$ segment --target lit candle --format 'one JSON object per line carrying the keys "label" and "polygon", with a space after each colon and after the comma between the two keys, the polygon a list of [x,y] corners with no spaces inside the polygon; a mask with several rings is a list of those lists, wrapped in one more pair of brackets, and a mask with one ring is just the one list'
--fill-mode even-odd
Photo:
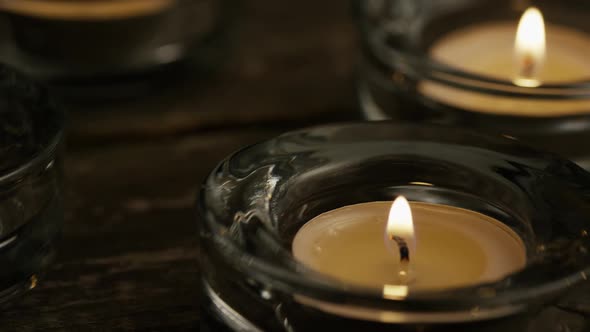
{"label": "lit candle", "polygon": [[[587,59],[590,49],[590,39],[587,34],[562,26],[549,24],[545,26],[541,12],[535,8],[529,8],[522,16],[517,27],[515,22],[499,22],[476,25],[449,33],[435,42],[429,51],[432,58],[444,64],[461,70],[502,80],[511,81],[518,87],[533,88],[543,84],[566,84],[584,81],[590,79],[590,63]],[[463,90],[434,82],[422,82],[418,88],[422,94],[442,103],[468,110],[496,114],[544,117],[577,114],[590,112],[590,103],[586,100],[544,100],[496,96]]]}
{"label": "lit candle", "polygon": [[[60,81],[61,90],[70,95],[85,98],[87,91],[94,98],[98,96],[96,87],[101,85],[95,77],[118,77],[146,71],[147,69],[164,67],[179,60],[186,55],[184,44],[192,35],[195,30],[181,28],[192,15],[190,5],[180,8],[191,2],[172,0],[0,0],[0,10],[7,14],[12,34],[7,36],[5,60],[40,80]],[[81,81],[89,82],[83,90],[78,87]],[[109,91],[103,95],[111,95]]]}
{"label": "lit candle", "polygon": [[69,20],[92,20],[115,19],[127,18],[154,14],[162,11],[172,6],[176,0],[119,0],[115,1],[107,0],[81,0],[77,1],[67,0],[5,0],[0,3],[0,8],[6,11],[17,14],[36,17],[45,18]]}
{"label": "lit candle", "polygon": [[498,280],[524,267],[526,262],[525,247],[520,237],[504,224],[492,218],[476,212],[451,206],[417,202],[409,203],[401,196],[394,202],[373,202],[350,205],[321,214],[304,225],[295,236],[292,246],[294,258],[312,269],[337,280],[361,286],[383,289],[384,297],[400,297],[399,291],[403,290],[402,298],[413,291],[432,291],[473,285]]}

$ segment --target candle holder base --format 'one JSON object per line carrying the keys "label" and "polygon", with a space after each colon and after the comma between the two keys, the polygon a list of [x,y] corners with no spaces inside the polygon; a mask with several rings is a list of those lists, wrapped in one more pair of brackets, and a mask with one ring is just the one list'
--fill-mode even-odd
{"label": "candle holder base", "polygon": [[[497,332],[495,331],[518,332],[526,331],[545,332],[565,331],[574,332],[583,332],[590,328],[588,321],[590,317],[586,314],[570,310],[564,310],[557,306],[550,306],[537,313],[524,314],[516,318],[494,322],[486,322],[478,324],[460,324],[443,326],[440,331],[484,331]],[[287,317],[281,317],[286,320],[281,322],[279,318],[273,323],[274,328],[264,329],[239,314],[242,310],[232,307],[225,302],[205,282],[203,288],[204,294],[201,299],[201,307],[200,314],[201,330],[205,332],[260,331],[279,332],[287,330],[294,330]],[[407,326],[384,324],[377,326],[367,322],[365,326],[358,327],[369,328],[373,331],[391,331],[420,332],[425,331],[424,326],[420,325]],[[350,322],[334,316],[325,326],[302,326],[311,330],[323,328],[334,329],[338,326],[343,331],[356,331],[349,326]],[[262,317],[276,317],[276,311],[266,310],[260,313]],[[438,331],[437,327],[429,327],[427,331]],[[247,296],[245,293],[240,296]]]}
{"label": "candle holder base", "polygon": [[[425,123],[447,125],[479,130],[494,135],[506,135],[531,146],[558,154],[573,161],[586,170],[590,170],[590,147],[577,143],[590,140],[590,117],[584,117],[540,119],[532,119],[509,117],[501,117],[442,108],[434,109],[428,105],[420,102],[420,97],[409,95],[402,91],[385,93],[387,89],[368,79],[357,82],[357,90],[360,109],[364,118],[370,121],[392,120],[409,123]],[[405,111],[409,109],[414,110],[411,112]]]}

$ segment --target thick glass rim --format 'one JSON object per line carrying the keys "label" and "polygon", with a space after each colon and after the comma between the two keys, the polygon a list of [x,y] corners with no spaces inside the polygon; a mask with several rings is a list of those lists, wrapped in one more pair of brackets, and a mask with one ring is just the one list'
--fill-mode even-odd
{"label": "thick glass rim", "polygon": [[[215,199],[207,196],[207,190],[218,173],[227,168],[232,159],[251,148],[260,147],[271,142],[288,137],[299,137],[313,131],[321,131],[332,132],[336,130],[351,128],[356,129],[363,127],[367,130],[385,126],[394,131],[402,129],[409,130],[431,130],[435,133],[445,131],[464,133],[470,138],[481,142],[500,145],[518,149],[543,160],[551,158],[557,163],[566,165],[583,177],[582,179],[590,184],[590,174],[573,164],[554,155],[538,151],[523,145],[509,138],[498,136],[488,136],[462,129],[433,125],[400,124],[388,121],[345,123],[315,127],[287,133],[271,140],[256,144],[232,154],[218,165],[203,185],[197,203],[197,210],[202,219],[202,226],[209,229],[209,237],[218,248],[224,248],[223,259],[249,276],[260,281],[272,281],[274,287],[305,298],[312,299],[311,304],[326,309],[335,301],[339,303],[333,312],[359,307],[367,308],[374,311],[378,317],[387,317],[386,312],[411,313],[415,316],[389,316],[394,323],[401,319],[405,322],[412,317],[421,322],[444,322],[491,319],[517,313],[543,298],[548,298],[560,291],[586,279],[590,272],[590,264],[570,273],[557,276],[544,276],[542,281],[537,280],[526,285],[519,285],[517,289],[505,281],[514,276],[524,276],[529,268],[529,262],[523,271],[518,271],[499,281],[472,286],[441,291],[413,293],[402,300],[384,298],[381,290],[364,288],[332,280],[310,270],[290,257],[284,257],[288,260],[289,268],[275,264],[264,258],[245,252],[231,238],[215,234],[224,234],[222,224],[208,209],[207,199]],[[486,296],[485,291],[493,292],[493,296]],[[439,313],[454,313],[450,317]],[[272,238],[268,237],[269,243],[272,243]],[[280,253],[282,248],[275,248]],[[262,165],[252,165],[253,168]]]}
{"label": "thick glass rim", "polygon": [[38,167],[39,166],[43,166],[45,163],[53,158],[57,149],[59,145],[63,139],[63,127],[58,131],[57,131],[48,143],[43,147],[41,151],[33,156],[28,160],[21,165],[4,173],[0,174],[0,185],[14,180],[22,177],[30,171]]}

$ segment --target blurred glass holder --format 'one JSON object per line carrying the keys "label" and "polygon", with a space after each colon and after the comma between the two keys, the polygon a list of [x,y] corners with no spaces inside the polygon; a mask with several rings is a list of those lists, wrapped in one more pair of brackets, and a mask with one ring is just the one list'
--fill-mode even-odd
{"label": "blurred glass holder", "polygon": [[[590,139],[590,65],[586,56],[590,50],[590,7],[587,3],[573,0],[558,1],[478,0],[407,1],[403,0],[355,1],[355,13],[362,41],[363,54],[358,85],[359,100],[364,114],[370,120],[391,119],[406,121],[449,124],[506,135],[543,149],[558,153],[586,168],[590,168],[590,145],[580,143]],[[546,38],[546,53],[519,62],[515,40],[519,20],[530,5],[536,6],[543,15]],[[538,77],[530,87],[517,79],[525,68]]]}
{"label": "blurred glass holder", "polygon": [[[585,317],[589,315],[587,277],[590,267],[588,226],[590,218],[589,200],[590,174],[573,163],[551,154],[536,151],[507,138],[488,136],[445,126],[395,124],[391,122],[365,122],[316,127],[287,133],[265,142],[242,149],[221,162],[212,172],[202,188],[199,202],[200,258],[204,295],[202,312],[212,331],[224,331],[220,326],[233,331],[534,331],[586,331]],[[357,203],[389,200],[401,194],[414,201],[448,205],[475,211],[497,219],[520,236],[526,245],[527,267],[498,281],[436,292],[409,292],[405,298],[385,298],[380,287],[366,288],[319,274],[295,259],[291,249],[294,237],[306,222],[327,211]]]}
{"label": "blurred glass holder", "polygon": [[59,156],[63,133],[64,115],[59,107],[55,105],[44,90],[34,85],[10,68],[0,65],[0,168],[0,303],[23,291],[35,287],[38,275],[53,257],[55,241],[60,233],[63,216],[62,191],[62,168]]}
{"label": "blurred glass holder", "polygon": [[173,70],[188,65],[195,71],[204,73],[215,68],[223,57],[220,48],[223,43],[228,25],[231,0],[6,0],[0,7],[6,13],[5,33],[1,60],[18,68],[30,76],[50,83],[69,95],[93,96],[108,98],[126,94],[125,87],[129,90],[136,90],[141,83],[164,73],[180,74],[186,70]]}

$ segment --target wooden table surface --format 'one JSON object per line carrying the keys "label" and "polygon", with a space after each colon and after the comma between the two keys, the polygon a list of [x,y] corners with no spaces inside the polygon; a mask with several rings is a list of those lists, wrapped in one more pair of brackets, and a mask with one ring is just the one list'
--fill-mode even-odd
{"label": "wooden table surface", "polygon": [[[67,206],[64,232],[56,259],[39,281],[37,287],[3,309],[0,324],[1,331],[199,331],[199,255],[194,204],[199,185],[220,160],[239,147],[266,139],[288,130],[309,125],[360,118],[354,88],[354,67],[358,53],[355,33],[348,1],[332,0],[317,1],[309,0],[291,1],[251,0],[240,3],[225,62],[214,75],[203,77],[195,73],[189,80],[169,82],[168,86],[136,98],[114,102],[70,105],[67,150],[65,161]],[[536,326],[557,326],[562,331],[583,331],[586,319],[572,311],[590,312],[590,300],[578,298],[568,312],[555,308],[547,309]]]}
{"label": "wooden table surface", "polygon": [[197,265],[198,243],[193,205],[199,184],[222,158],[241,146],[265,139],[290,129],[323,122],[358,118],[354,89],[353,71],[356,55],[355,35],[347,1],[292,1],[287,3],[267,0],[243,2],[239,9],[229,58],[216,74],[205,79],[198,77],[133,100],[71,107],[65,164],[67,209],[63,237],[60,243],[58,257],[40,280],[37,287],[3,310],[0,331],[199,331],[199,270]]}

